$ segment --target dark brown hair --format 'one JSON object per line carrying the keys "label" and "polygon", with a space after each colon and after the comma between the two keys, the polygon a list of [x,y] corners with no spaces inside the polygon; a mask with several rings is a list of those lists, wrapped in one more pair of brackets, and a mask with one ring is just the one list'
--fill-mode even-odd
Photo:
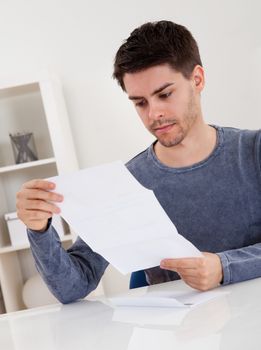
{"label": "dark brown hair", "polygon": [[115,57],[113,77],[117,80],[124,91],[125,89],[123,79],[125,73],[134,73],[153,66],[163,64],[168,64],[178,72],[182,73],[185,78],[189,79],[193,70],[196,65],[202,65],[197,43],[186,27],[169,21],[162,20],[157,22],[148,22],[135,29],[119,48]]}

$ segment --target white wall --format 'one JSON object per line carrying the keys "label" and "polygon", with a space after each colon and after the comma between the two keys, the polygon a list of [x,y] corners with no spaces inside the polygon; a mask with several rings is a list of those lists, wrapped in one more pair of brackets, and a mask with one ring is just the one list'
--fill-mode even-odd
{"label": "white wall", "polygon": [[261,106],[261,23],[260,19],[261,7],[261,0],[222,0],[214,2],[207,0],[137,0],[127,1],[123,0],[107,1],[73,0],[0,0],[0,77],[35,71],[49,66],[58,73],[62,81],[74,139],[80,166],[84,167],[118,159],[126,160],[146,147],[153,140],[147,133],[138,119],[132,106],[111,76],[114,55],[118,47],[134,28],[146,21],[165,19],[173,20],[188,27],[197,39],[206,73],[207,82],[202,101],[205,119],[210,123],[248,128],[260,128]]}

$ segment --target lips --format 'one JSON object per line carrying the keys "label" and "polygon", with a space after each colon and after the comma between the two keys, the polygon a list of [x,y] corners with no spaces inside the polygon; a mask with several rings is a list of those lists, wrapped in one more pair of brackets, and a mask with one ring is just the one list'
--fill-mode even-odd
{"label": "lips", "polygon": [[157,134],[162,133],[168,132],[175,124],[175,123],[172,124],[164,125],[158,128],[154,129]]}

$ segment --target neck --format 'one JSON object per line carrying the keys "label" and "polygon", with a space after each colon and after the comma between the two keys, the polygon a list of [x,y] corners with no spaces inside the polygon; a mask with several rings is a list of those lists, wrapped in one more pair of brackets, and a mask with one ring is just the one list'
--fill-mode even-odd
{"label": "neck", "polygon": [[154,150],[156,154],[158,159],[164,164],[171,167],[183,167],[190,166],[206,159],[213,151],[216,145],[216,129],[206,124],[202,121],[202,122],[197,124],[193,126],[182,142],[177,145],[170,147],[166,147],[161,144],[157,141],[154,147]]}

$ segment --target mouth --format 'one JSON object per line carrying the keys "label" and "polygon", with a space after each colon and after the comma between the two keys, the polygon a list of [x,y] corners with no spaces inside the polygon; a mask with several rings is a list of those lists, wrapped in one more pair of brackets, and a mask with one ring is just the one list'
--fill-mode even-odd
{"label": "mouth", "polygon": [[156,134],[160,134],[165,133],[171,130],[172,128],[176,123],[171,123],[173,124],[164,125],[160,127],[154,129],[154,131]]}

